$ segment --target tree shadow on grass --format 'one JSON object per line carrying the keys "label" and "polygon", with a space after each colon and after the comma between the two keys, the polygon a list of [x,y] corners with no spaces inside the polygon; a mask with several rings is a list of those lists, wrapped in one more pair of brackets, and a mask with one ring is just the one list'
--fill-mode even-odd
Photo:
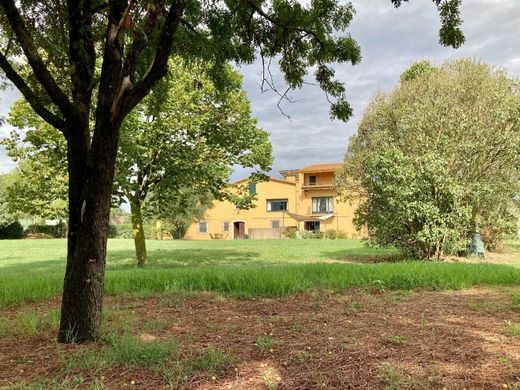
{"label": "tree shadow on grass", "polygon": [[[186,267],[246,264],[260,264],[260,252],[250,251],[224,250],[214,249],[156,249],[148,251],[149,263],[147,267],[159,269],[167,268]],[[112,269],[126,269],[136,267],[136,262],[134,250],[109,251],[107,262],[107,268]]]}
{"label": "tree shadow on grass", "polygon": [[410,260],[410,258],[404,255],[395,249],[360,248],[354,248],[352,249],[347,249],[336,251],[323,252],[323,255],[331,259],[347,263],[371,263],[394,262],[400,262]]}

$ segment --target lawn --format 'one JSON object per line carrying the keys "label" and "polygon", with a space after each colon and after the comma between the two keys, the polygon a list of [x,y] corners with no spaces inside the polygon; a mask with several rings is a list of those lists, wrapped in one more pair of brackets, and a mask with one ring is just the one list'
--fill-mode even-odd
{"label": "lawn", "polygon": [[[520,253],[513,247],[518,243],[511,241],[506,258],[498,257],[503,264],[489,263],[477,260],[473,263],[461,262],[416,262],[400,258],[396,251],[367,248],[358,240],[306,240],[232,241],[148,241],[150,263],[146,269],[137,269],[133,255],[133,242],[129,240],[109,240],[106,281],[106,293],[137,293],[143,295],[160,292],[185,291],[216,291],[242,297],[265,296],[280,296],[315,289],[330,289],[338,291],[351,287],[369,287],[381,289],[458,289],[481,285],[496,285],[511,286],[520,283]],[[66,244],[65,240],[26,240],[22,241],[0,241],[0,306],[39,300],[60,295],[65,265]]]}
{"label": "lawn", "polygon": [[520,243],[511,241],[505,254],[489,255],[486,261],[475,259],[453,259],[443,262],[417,262],[401,258],[396,251],[366,248],[357,240],[219,241],[148,241],[150,264],[144,269],[135,268],[132,240],[109,240],[102,340],[88,345],[59,345],[55,341],[59,318],[60,295],[65,263],[66,242],[62,240],[21,241],[0,241],[0,388],[17,389],[315,389],[491,389],[495,388],[520,389],[520,287]]}

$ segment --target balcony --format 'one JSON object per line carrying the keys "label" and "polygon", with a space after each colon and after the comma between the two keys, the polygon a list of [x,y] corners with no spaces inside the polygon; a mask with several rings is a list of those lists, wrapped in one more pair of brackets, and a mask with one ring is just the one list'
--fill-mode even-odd
{"label": "balcony", "polygon": [[302,190],[333,190],[334,188],[334,183],[330,182],[326,183],[311,183],[307,182],[301,186]]}

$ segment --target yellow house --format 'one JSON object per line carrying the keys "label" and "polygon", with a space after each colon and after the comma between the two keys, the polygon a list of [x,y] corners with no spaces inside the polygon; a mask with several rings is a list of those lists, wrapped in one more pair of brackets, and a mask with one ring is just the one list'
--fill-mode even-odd
{"label": "yellow house", "polygon": [[[233,204],[227,201],[215,201],[212,208],[208,209],[204,218],[190,226],[185,238],[201,240],[210,239],[244,239],[279,238],[289,229],[295,229],[301,232],[308,231],[317,231],[338,230],[344,232],[349,238],[362,236],[360,232],[356,230],[352,222],[356,205],[340,201],[334,188],[334,174],[342,167],[341,163],[311,165],[301,169],[280,171],[283,179],[271,178],[267,181],[250,185],[248,189],[256,194],[255,207],[245,210],[238,208]],[[234,183],[243,185],[248,183],[247,178]]]}

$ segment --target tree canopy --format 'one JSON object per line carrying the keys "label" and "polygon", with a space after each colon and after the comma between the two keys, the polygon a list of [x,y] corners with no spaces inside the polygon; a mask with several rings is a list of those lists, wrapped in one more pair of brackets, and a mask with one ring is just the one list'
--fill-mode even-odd
{"label": "tree canopy", "polygon": [[520,93],[518,80],[512,79],[504,72],[472,60],[457,60],[436,68],[424,63],[414,65],[404,73],[400,84],[391,92],[378,94],[369,105],[359,125],[358,134],[351,138],[345,158],[345,166],[338,180],[339,185],[347,196],[357,196],[363,201],[356,214],[356,225],[368,227],[370,244],[385,246],[394,245],[417,257],[430,257],[467,249],[472,232],[481,231],[488,246],[495,249],[502,239],[516,227],[518,211],[514,199],[520,192]]}

